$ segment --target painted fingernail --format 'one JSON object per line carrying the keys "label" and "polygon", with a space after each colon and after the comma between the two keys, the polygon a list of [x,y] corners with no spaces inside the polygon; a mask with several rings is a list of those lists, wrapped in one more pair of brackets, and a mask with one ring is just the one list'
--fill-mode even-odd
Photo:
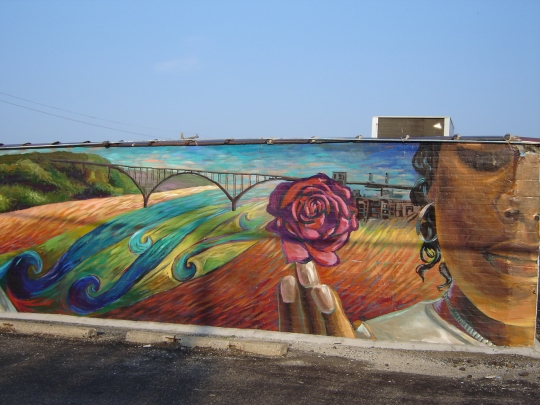
{"label": "painted fingernail", "polygon": [[281,298],[284,303],[292,303],[296,301],[297,296],[296,281],[293,276],[286,276],[281,280],[280,287]]}
{"label": "painted fingernail", "polygon": [[309,262],[304,264],[300,263],[296,263],[296,267],[299,281],[302,286],[307,287],[313,287],[320,284],[320,280],[317,271],[313,262]]}
{"label": "painted fingernail", "polygon": [[334,301],[333,296],[330,289],[327,285],[318,285],[312,288],[311,294],[314,301],[318,308],[322,313],[329,314],[333,313],[335,309]]}

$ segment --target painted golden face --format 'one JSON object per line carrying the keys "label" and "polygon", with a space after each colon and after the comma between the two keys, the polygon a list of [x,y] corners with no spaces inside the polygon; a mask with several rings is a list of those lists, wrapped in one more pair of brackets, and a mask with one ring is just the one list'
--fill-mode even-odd
{"label": "painted golden face", "polygon": [[509,325],[522,326],[534,326],[536,318],[536,292],[537,284],[539,231],[538,226],[539,194],[539,174],[538,155],[534,153],[520,152],[517,147],[504,144],[443,144],[439,155],[438,166],[429,196],[435,203],[438,236],[443,258],[449,268],[455,283],[475,306],[490,318]]}

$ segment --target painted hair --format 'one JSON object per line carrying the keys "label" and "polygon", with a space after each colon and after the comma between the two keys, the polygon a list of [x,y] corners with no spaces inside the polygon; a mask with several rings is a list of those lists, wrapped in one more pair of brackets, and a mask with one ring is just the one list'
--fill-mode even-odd
{"label": "painted hair", "polygon": [[[428,195],[430,189],[433,183],[437,168],[441,143],[420,143],[419,147],[412,160],[412,164],[416,172],[421,176],[416,182],[410,192],[410,199],[414,205],[423,207],[420,214],[417,225],[417,230],[423,241],[420,251],[420,259],[424,262],[416,267],[416,272],[424,281],[424,274],[441,261],[441,251],[437,235],[435,209],[433,202],[429,200]],[[439,266],[439,273],[445,278],[446,282],[442,285],[438,286],[439,291],[452,283],[452,278],[445,263],[441,262]]]}

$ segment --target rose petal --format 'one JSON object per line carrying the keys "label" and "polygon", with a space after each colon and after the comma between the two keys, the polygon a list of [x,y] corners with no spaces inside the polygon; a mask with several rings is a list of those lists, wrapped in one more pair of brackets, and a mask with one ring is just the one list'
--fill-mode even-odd
{"label": "rose petal", "polygon": [[299,222],[300,218],[299,219],[299,215],[304,208],[308,199],[308,197],[304,196],[302,196],[292,202],[291,207],[290,205],[290,210],[292,218],[295,222]]}
{"label": "rose petal", "polygon": [[339,259],[337,255],[333,252],[326,252],[314,249],[310,245],[305,245],[310,257],[315,263],[324,267],[330,267],[335,265],[339,263]]}
{"label": "rose petal", "polygon": [[289,222],[285,225],[287,229],[292,236],[298,239],[305,240],[316,240],[321,238],[320,230],[316,229],[311,229],[308,224]]}
{"label": "rose petal", "polygon": [[319,199],[310,197],[312,198],[307,199],[302,206],[297,206],[296,208],[298,212],[298,218],[303,221],[310,221],[314,218],[318,217],[324,209],[324,205]]}
{"label": "rose petal", "polygon": [[321,236],[317,229],[310,229],[306,227],[299,227],[299,231],[297,236],[301,237],[301,239],[316,240],[320,238]]}
{"label": "rose petal", "polygon": [[276,218],[268,223],[265,228],[268,231],[274,233],[278,233],[279,226],[276,226],[277,223],[280,222],[280,218]]}
{"label": "rose petal", "polygon": [[281,211],[284,206],[282,201],[289,191],[290,187],[291,187],[292,183],[288,182],[284,182],[279,184],[278,184],[271,194],[269,198],[269,202],[267,206],[267,212],[272,215],[277,217],[281,215]]}
{"label": "rose petal", "polygon": [[324,226],[324,225],[326,221],[326,215],[322,215],[314,218],[310,221],[302,222],[302,226],[311,229],[318,229]]}
{"label": "rose petal", "polygon": [[350,188],[344,187],[324,174],[320,173],[314,176],[289,183],[282,183],[271,194],[267,210],[271,214],[275,216],[276,220],[270,222],[266,229],[277,234],[282,238],[282,246],[288,261],[295,261],[304,262],[310,259],[323,266],[331,266],[338,263],[339,259],[334,252],[343,246],[348,240],[351,231],[358,229],[357,212]]}
{"label": "rose petal", "polygon": [[309,260],[309,255],[304,244],[296,240],[288,239],[282,239],[282,248],[285,254],[288,263],[297,262],[303,263]]}
{"label": "rose petal", "polygon": [[338,226],[337,227],[335,231],[335,234],[341,234],[349,231],[351,222],[349,219],[342,217],[339,220]]}
{"label": "rose petal", "polygon": [[349,239],[349,235],[348,233],[341,235],[336,237],[324,239],[317,240],[310,243],[309,245],[314,249],[327,252],[339,250]]}
{"label": "rose petal", "polygon": [[327,192],[331,192],[330,188],[323,182],[334,181],[324,174],[320,173],[318,174],[292,183],[286,195],[281,202],[282,207],[286,206],[294,201],[300,195],[307,195],[311,192],[316,190],[320,193],[319,189],[322,188]]}

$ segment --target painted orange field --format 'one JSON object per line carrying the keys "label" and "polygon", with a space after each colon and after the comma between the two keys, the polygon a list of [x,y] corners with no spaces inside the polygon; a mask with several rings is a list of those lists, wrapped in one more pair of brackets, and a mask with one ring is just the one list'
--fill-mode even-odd
{"label": "painted orange field", "polygon": [[[53,204],[0,214],[0,223],[2,228],[0,234],[0,254],[29,248],[42,243],[56,236],[82,226],[96,223],[107,219],[142,207],[143,200],[140,194],[115,197],[94,199]],[[190,193],[192,189],[180,189],[152,194],[149,205]]]}
{"label": "painted orange field", "polygon": [[[189,324],[273,330],[278,330],[277,287],[280,279],[293,271],[293,265],[286,265],[279,238],[269,237],[208,276],[194,280],[130,306],[114,310],[101,317]],[[434,269],[423,282],[414,271],[417,264],[418,246],[412,225],[403,220],[373,221],[354,234],[348,244],[338,252],[343,263],[332,268],[318,268],[323,282],[334,287],[342,299],[345,310],[350,320],[368,319],[406,307],[424,299],[434,299],[440,295],[436,288],[443,280]]]}
{"label": "painted orange field", "polygon": [[[100,317],[218,326],[278,330],[277,297],[277,286],[281,278],[292,271],[294,265],[286,265],[279,238],[270,236],[211,274],[191,281],[132,305],[114,310]],[[352,234],[349,243],[338,252],[342,263],[332,268],[319,268],[319,272],[324,283],[334,287],[340,296],[350,320],[367,319],[406,307],[423,299],[433,299],[440,295],[435,286],[444,282],[434,269],[426,276],[426,284],[422,282],[413,269],[420,263],[418,257],[419,241],[414,232],[414,223],[409,223],[404,219],[374,220],[360,225],[360,229]],[[86,225],[92,224],[141,207],[142,198],[139,194],[127,196],[61,203],[1,214],[0,253],[30,248],[64,232]],[[192,188],[158,193],[152,196],[150,204],[193,192]]]}

